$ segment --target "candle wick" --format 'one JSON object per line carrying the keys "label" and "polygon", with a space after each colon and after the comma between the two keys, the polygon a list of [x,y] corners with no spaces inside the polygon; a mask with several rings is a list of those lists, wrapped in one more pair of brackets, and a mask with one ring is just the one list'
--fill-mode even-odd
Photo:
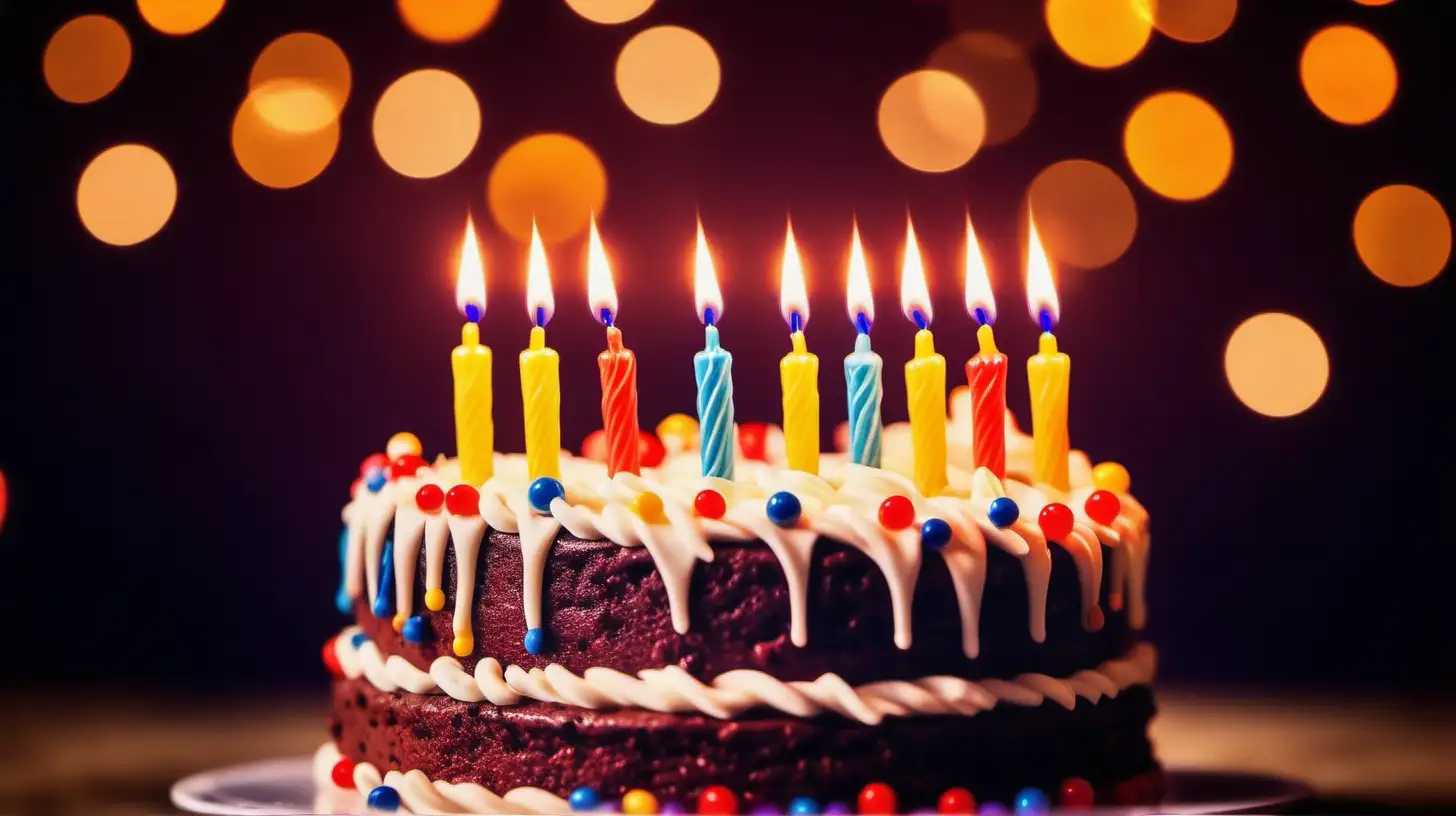
{"label": "candle wick", "polygon": [[535,325],[543,329],[546,324],[546,309],[544,305],[537,305],[535,312]]}
{"label": "candle wick", "polygon": [[977,306],[972,313],[979,325],[990,325],[990,320],[987,310],[983,307]]}
{"label": "candle wick", "polygon": [[481,320],[481,314],[480,307],[474,303],[467,303],[464,308],[465,317],[468,322],[477,323]]}
{"label": "candle wick", "polygon": [[854,322],[856,328],[859,334],[868,334],[870,330],[870,321],[866,313],[862,311],[856,314]]}
{"label": "candle wick", "polygon": [[924,330],[928,329],[929,323],[923,311],[918,308],[912,309],[912,317],[919,329]]}
{"label": "candle wick", "polygon": [[709,327],[714,327],[716,324],[717,316],[713,307],[705,307],[703,317],[704,324]]}
{"label": "candle wick", "polygon": [[1050,310],[1044,308],[1039,311],[1038,320],[1039,325],[1042,331],[1046,333],[1050,333],[1055,325]]}
{"label": "candle wick", "polygon": [[602,308],[600,312],[603,324],[608,328],[612,328],[614,325],[614,317],[610,308]]}
{"label": "candle wick", "polygon": [[803,318],[799,311],[795,310],[790,312],[789,322],[791,333],[800,333],[803,329]]}

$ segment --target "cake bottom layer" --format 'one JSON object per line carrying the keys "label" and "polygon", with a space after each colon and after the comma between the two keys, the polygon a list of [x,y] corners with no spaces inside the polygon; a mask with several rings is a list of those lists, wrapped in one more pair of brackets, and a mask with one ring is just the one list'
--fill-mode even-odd
{"label": "cake bottom layer", "polygon": [[746,809],[759,804],[785,805],[796,796],[851,803],[866,783],[884,782],[896,791],[901,812],[933,806],[942,792],[953,787],[968,787],[979,801],[1010,801],[1023,787],[1038,787],[1053,796],[1064,780],[1077,776],[1091,783],[1101,804],[1156,800],[1158,767],[1146,734],[1154,706],[1150,689],[1138,685],[1094,704],[1081,700],[1070,710],[1049,701],[1035,708],[1003,706],[971,716],[890,718],[873,727],[829,715],[807,720],[768,716],[731,720],[634,710],[596,711],[549,703],[528,703],[507,707],[458,701],[445,696],[379,691],[364,678],[334,681],[331,732],[340,754],[378,774],[409,771],[414,784],[469,783],[500,795],[518,789],[540,789],[561,798],[577,787],[592,787],[606,800],[641,787],[664,801],[692,802],[707,785],[723,785],[737,792]]}

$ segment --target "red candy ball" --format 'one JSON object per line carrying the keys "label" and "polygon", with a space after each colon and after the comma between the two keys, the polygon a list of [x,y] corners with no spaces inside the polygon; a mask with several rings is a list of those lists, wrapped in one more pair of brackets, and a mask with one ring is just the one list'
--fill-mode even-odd
{"label": "red candy ball", "polygon": [[337,787],[345,789],[355,789],[354,776],[355,761],[343,756],[333,767],[331,771],[331,779]]}
{"label": "red candy ball", "polygon": [[913,504],[908,497],[901,495],[894,495],[885,499],[879,507],[878,516],[880,524],[888,530],[901,530],[910,526],[914,522],[915,512]]}
{"label": "red candy ball", "polygon": [[964,788],[952,788],[945,791],[938,800],[938,813],[943,814],[975,814],[975,800],[971,792]]}
{"label": "red candy ball", "polygon": [[1045,506],[1041,511],[1039,517],[1039,524],[1044,534],[1049,540],[1058,541],[1065,539],[1072,532],[1074,519],[1071,509],[1062,503],[1052,503]]}
{"label": "red candy ball", "polygon": [[351,498],[355,498],[357,496],[358,492],[363,486],[363,479],[356,478],[351,484],[349,490],[349,494]]}
{"label": "red candy ball", "polygon": [[437,512],[444,505],[446,498],[445,491],[437,484],[425,484],[418,489],[415,498],[416,506],[421,512],[432,513]]}
{"label": "red candy ball", "polygon": [[732,816],[738,813],[739,804],[736,795],[727,787],[716,785],[704,789],[698,797],[696,813],[706,816]]}
{"label": "red candy ball", "polygon": [[694,501],[694,509],[696,514],[701,517],[713,519],[721,519],[726,512],[726,501],[723,495],[716,490],[704,489],[696,494]]}
{"label": "red candy ball", "polygon": [[479,494],[476,489],[468,485],[460,484],[451,488],[445,495],[445,504],[447,509],[452,515],[463,516],[479,515]]}
{"label": "red candy ball", "polygon": [[324,664],[331,674],[335,676],[343,676],[343,672],[337,656],[336,645],[336,638],[330,638],[324,642],[322,649],[322,659]]}
{"label": "red candy ball", "polygon": [[390,479],[398,479],[405,476],[413,476],[418,470],[427,464],[422,457],[412,454],[407,454],[394,459],[389,468],[387,474]]}
{"label": "red candy ball", "polygon": [[759,422],[750,422],[738,424],[738,443],[745,459],[756,461],[767,461],[768,424]]}
{"label": "red candy ball", "polygon": [[1064,809],[1084,809],[1091,808],[1094,803],[1094,792],[1091,784],[1084,779],[1074,777],[1066,780],[1061,785],[1059,797],[1060,806]]}
{"label": "red candy ball", "polygon": [[887,784],[878,782],[869,784],[863,788],[858,797],[858,806],[857,813],[862,814],[874,814],[878,816],[889,816],[897,812],[897,799],[894,790]]}
{"label": "red candy ball", "polygon": [[597,462],[606,462],[608,455],[608,450],[605,429],[599,429],[590,433],[583,442],[581,450],[582,457]]}
{"label": "red candy ball", "polygon": [[387,468],[391,464],[385,453],[374,453],[367,457],[360,465],[359,474],[360,478],[366,478],[372,470],[382,470]]}
{"label": "red candy ball", "polygon": [[656,467],[662,463],[666,455],[666,450],[660,439],[656,435],[643,431],[639,431],[639,455],[641,467]]}
{"label": "red candy ball", "polygon": [[1120,512],[1120,501],[1115,493],[1105,490],[1096,490],[1088,496],[1084,508],[1087,516],[1104,525],[1111,525],[1116,519]]}

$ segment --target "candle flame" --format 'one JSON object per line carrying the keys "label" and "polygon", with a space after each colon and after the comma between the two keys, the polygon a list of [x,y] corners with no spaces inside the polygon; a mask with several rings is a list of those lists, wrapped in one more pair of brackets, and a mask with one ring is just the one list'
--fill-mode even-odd
{"label": "candle flame", "polygon": [[1055,324],[1059,318],[1059,303],[1050,262],[1038,233],[1034,218],[1029,218],[1029,228],[1026,288],[1027,300],[1033,320],[1040,323],[1042,313],[1046,312],[1050,317],[1051,324]]}
{"label": "candle flame", "polygon": [[549,322],[554,313],[554,299],[548,263],[544,247],[533,217],[532,222],[528,259],[526,294],[526,305],[529,319],[535,324],[542,326]]}
{"label": "candle flame", "polygon": [[602,243],[593,213],[590,220],[587,266],[588,276],[588,299],[593,316],[603,323],[615,323],[618,307],[618,298],[609,262]]}
{"label": "candle flame", "polygon": [[793,325],[792,315],[797,314],[799,318],[799,329],[808,323],[809,307],[802,262],[792,230],[791,222],[787,222],[785,248],[781,266],[780,293],[780,309],[785,321]]}
{"label": "candle flame", "polygon": [[486,289],[483,262],[472,218],[468,214],[457,271],[456,291],[455,295],[457,307],[463,315],[467,314],[469,305],[475,307],[479,315],[483,315],[486,305]]}
{"label": "candle flame", "polygon": [[863,314],[867,323],[872,323],[874,316],[874,305],[870,280],[857,222],[852,225],[852,242],[850,251],[846,292],[846,304],[849,317],[852,322],[857,322],[858,315]]}
{"label": "candle flame", "polygon": [[996,316],[996,308],[985,258],[968,212],[966,218],[965,296],[966,311],[974,316],[979,308],[984,314],[986,324],[994,323]]}
{"label": "candle flame", "polygon": [[714,322],[721,317],[723,310],[723,299],[714,264],[700,219],[697,224],[694,273],[695,308],[700,319],[707,323],[707,311],[712,310]]}
{"label": "candle flame", "polygon": [[911,219],[907,216],[907,241],[903,260],[900,293],[902,309],[906,317],[914,322],[919,323],[915,316],[917,310],[923,317],[924,322],[928,325],[932,318],[932,311],[923,262]]}

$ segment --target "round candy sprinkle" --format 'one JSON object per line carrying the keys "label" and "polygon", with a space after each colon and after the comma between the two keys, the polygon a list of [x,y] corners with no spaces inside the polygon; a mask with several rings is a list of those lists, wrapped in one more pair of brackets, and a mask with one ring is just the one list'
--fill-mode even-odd
{"label": "round candy sprinkle", "polygon": [[429,641],[431,634],[431,629],[425,618],[421,616],[412,616],[406,620],[400,630],[404,639],[408,642],[415,644],[422,644]]}
{"label": "round candy sprinkle", "polygon": [[546,631],[542,628],[538,627],[528,629],[523,640],[524,647],[529,654],[533,655],[539,655],[544,649],[546,645]]}
{"label": "round candy sprinkle", "polygon": [[474,646],[473,634],[468,632],[457,634],[452,643],[452,649],[455,655],[461,657],[469,656],[473,652]]}
{"label": "round candy sprinkle", "polygon": [[1094,792],[1091,784],[1082,778],[1072,777],[1062,783],[1059,794],[1059,804],[1064,809],[1090,809],[1094,803]]}
{"label": "round candy sprinkle", "polygon": [[799,499],[793,493],[786,491],[779,491],[770,496],[766,505],[767,516],[773,523],[782,528],[787,528],[796,525],[802,512],[802,506]]}
{"label": "round candy sprinkle", "polygon": [[852,809],[845,802],[834,801],[829,803],[824,807],[823,816],[847,816],[852,813]]}
{"label": "round candy sprinkle", "polygon": [[689,450],[694,449],[698,446],[699,428],[698,422],[692,417],[682,413],[674,413],[664,418],[655,428],[656,435],[666,446],[670,439],[675,441],[678,450]]}
{"label": "round candy sprinkle", "polygon": [[1035,814],[1043,814],[1048,812],[1049,808],[1047,797],[1040,789],[1029,787],[1020,791],[1015,798],[1015,813],[1019,816],[1031,816]]}
{"label": "round candy sprinkle", "polygon": [[621,812],[620,801],[615,799],[608,799],[599,804],[594,812],[612,814]]}
{"label": "round candy sprinkle", "polygon": [[359,469],[359,474],[360,478],[367,478],[371,472],[384,470],[390,465],[390,457],[382,453],[374,453],[365,458],[362,462]]}
{"label": "round candy sprinkle", "polygon": [[750,811],[750,816],[782,816],[782,812],[773,803],[765,803],[754,806]]}
{"label": "round candy sprinkle", "polygon": [[579,787],[571,791],[568,797],[568,805],[573,812],[584,812],[594,810],[600,803],[600,798],[595,789],[588,787]]}
{"label": "round candy sprinkle", "polygon": [[431,611],[439,611],[445,608],[446,598],[442,589],[435,588],[427,590],[425,597],[425,604],[427,609]]}
{"label": "round candy sprinkle", "polygon": [[947,790],[939,797],[937,811],[941,814],[975,814],[975,800],[970,791],[965,788],[956,787]]}
{"label": "round candy sprinkle", "polygon": [[892,495],[884,500],[879,507],[878,516],[880,524],[888,530],[901,530],[910,526],[914,522],[915,510],[913,504],[908,497],[901,495]]}
{"label": "round candy sprinkle", "polygon": [[997,802],[987,802],[979,806],[978,813],[981,816],[1008,816],[1008,811],[1005,806]]}
{"label": "round candy sprinkle", "polygon": [[1130,487],[1130,475],[1126,467],[1116,462],[1103,462],[1093,468],[1093,483],[1095,487],[1111,491],[1115,493],[1127,493]]}
{"label": "round candy sprinkle", "polygon": [[408,616],[401,612],[396,612],[391,622],[395,631],[402,633],[404,625],[407,621]]}
{"label": "round candy sprinkle", "polygon": [[606,433],[604,429],[597,429],[589,434],[582,443],[582,457],[594,461],[606,463],[609,455],[609,450],[607,444]]}
{"label": "round candy sprinkle", "polygon": [[952,537],[952,529],[948,522],[940,518],[929,518],[921,525],[921,537],[923,547],[932,550],[941,550],[949,543]]}
{"label": "round candy sprinkle", "polygon": [[1105,490],[1096,490],[1088,496],[1084,506],[1087,516],[1099,523],[1105,525],[1111,525],[1116,519],[1120,512],[1120,501],[1115,493]]}
{"label": "round candy sprinkle", "polygon": [[534,480],[528,487],[527,496],[531,508],[538,514],[546,515],[551,512],[551,504],[554,499],[566,497],[564,487],[560,481],[551,477],[541,477]]}
{"label": "round candy sprinkle", "polygon": [[422,452],[422,443],[415,434],[408,432],[399,432],[390,437],[386,446],[386,455],[392,460],[407,455],[420,456]]}
{"label": "round candy sprinkle", "polygon": [[342,676],[343,672],[337,656],[336,638],[329,638],[324,643],[322,649],[322,659],[324,664],[330,673],[335,676]]}
{"label": "round candy sprinkle", "polygon": [[659,813],[663,816],[682,816],[688,812],[685,806],[674,799],[660,805]]}
{"label": "round candy sprinkle", "polygon": [[897,813],[897,801],[895,792],[890,786],[884,783],[876,782],[865,786],[858,795],[858,814],[874,814],[878,816],[886,816]]}
{"label": "round candy sprinkle", "polygon": [[425,460],[418,455],[404,455],[392,460],[388,470],[389,479],[397,479],[407,476],[414,476],[418,470],[426,465]]}
{"label": "round candy sprinkle", "polygon": [[817,816],[820,812],[820,808],[818,803],[814,798],[807,796],[799,796],[792,799],[789,805],[788,812],[792,816]]}
{"label": "round candy sprinkle", "polygon": [[697,801],[697,813],[703,816],[734,816],[738,811],[738,800],[735,794],[729,788],[719,785],[706,787],[700,794]]}
{"label": "round candy sprinkle", "polygon": [[694,499],[694,511],[699,517],[714,519],[720,519],[726,514],[726,501],[723,495],[714,489],[705,489],[698,492]]}
{"label": "round candy sprinkle", "polygon": [[379,492],[388,483],[388,477],[384,469],[370,471],[365,480],[365,486],[370,492],[375,493]]}
{"label": "round candy sprinkle", "polygon": [[998,497],[990,503],[988,517],[992,524],[998,528],[1003,529],[1009,527],[1019,519],[1020,513],[1019,508],[1015,501],[1008,497]]}
{"label": "round candy sprinkle", "polygon": [[439,511],[445,502],[446,496],[444,490],[437,484],[425,484],[417,490],[415,498],[416,505],[419,510],[426,513],[433,513]]}
{"label": "round candy sprinkle", "polygon": [[370,791],[367,798],[368,808],[385,811],[397,811],[401,804],[401,800],[399,794],[393,787],[381,785]]}
{"label": "round candy sprinkle", "polygon": [[738,423],[737,434],[737,442],[744,459],[755,461],[767,461],[767,452],[769,427],[766,423],[756,422]]}
{"label": "round candy sprinkle", "polygon": [[361,632],[351,636],[351,645],[356,649],[360,648],[364,643],[368,641],[368,636]]}
{"label": "round candy sprinkle", "polygon": [[1038,521],[1043,533],[1050,541],[1062,541],[1072,532],[1074,519],[1071,509],[1063,504],[1054,502],[1045,506],[1040,512]]}
{"label": "round candy sprinkle", "polygon": [[479,491],[470,485],[458,484],[449,489],[445,496],[445,507],[452,515],[461,516],[473,516],[479,514]]}
{"label": "round candy sprinkle", "polygon": [[342,757],[335,764],[331,770],[331,780],[335,786],[345,789],[355,789],[354,776],[355,761],[347,757]]}
{"label": "round candy sprinkle", "polygon": [[648,491],[637,495],[631,500],[630,509],[644,521],[650,524],[661,524],[666,523],[663,500],[655,493]]}
{"label": "round candy sprinkle", "polygon": [[656,816],[659,812],[659,804],[657,798],[650,792],[640,789],[633,789],[624,794],[621,801],[622,813],[631,816]]}
{"label": "round candy sprinkle", "polygon": [[666,448],[656,436],[645,431],[639,431],[639,454],[640,464],[644,467],[658,467],[666,457]]}

